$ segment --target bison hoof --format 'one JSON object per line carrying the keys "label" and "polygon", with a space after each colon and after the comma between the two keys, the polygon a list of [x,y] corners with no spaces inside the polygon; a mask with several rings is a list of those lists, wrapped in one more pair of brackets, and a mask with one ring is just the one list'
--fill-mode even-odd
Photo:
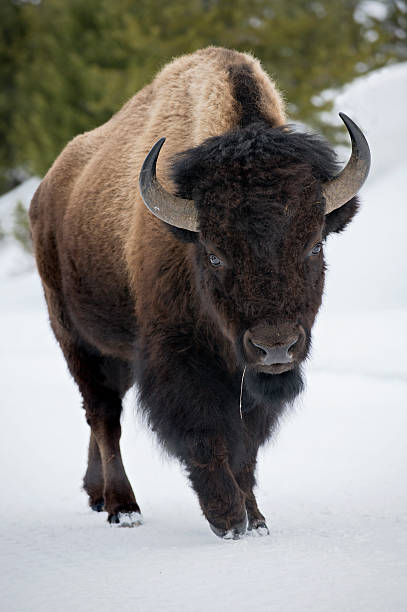
{"label": "bison hoof", "polygon": [[102,512],[104,509],[104,502],[103,498],[99,500],[98,500],[95,502],[90,504],[90,507],[93,511],[98,512]]}
{"label": "bison hoof", "polygon": [[269,535],[269,530],[265,521],[260,519],[255,519],[257,520],[250,521],[248,527],[248,535],[259,537]]}
{"label": "bison hoof", "polygon": [[109,514],[108,521],[111,526],[120,527],[125,527],[130,528],[142,525],[143,521],[142,515],[138,512],[119,512],[114,514]]}
{"label": "bison hoof", "polygon": [[240,522],[235,525],[229,529],[222,529],[215,526],[211,523],[209,523],[210,529],[219,537],[225,539],[230,539],[237,540],[241,538],[245,534],[247,527],[248,519],[246,514],[245,518]]}

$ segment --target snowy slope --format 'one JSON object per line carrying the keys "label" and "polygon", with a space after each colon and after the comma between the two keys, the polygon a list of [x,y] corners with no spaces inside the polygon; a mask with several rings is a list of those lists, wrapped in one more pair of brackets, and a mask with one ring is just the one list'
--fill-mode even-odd
{"label": "snowy slope", "polygon": [[[2,501],[0,508],[0,609],[7,611],[143,611],[260,610],[330,612],[405,612],[407,608],[407,452],[405,443],[407,378],[405,350],[407,343],[407,247],[402,232],[407,225],[405,200],[407,172],[398,148],[407,136],[402,100],[407,100],[407,65],[391,67],[352,84],[341,97],[339,107],[362,125],[372,146],[373,172],[362,194],[363,209],[345,235],[330,239],[326,251],[330,269],[324,303],[315,329],[313,357],[308,364],[308,389],[285,419],[273,444],[260,452],[258,500],[271,528],[271,537],[226,542],[214,537],[201,515],[198,503],[177,463],[164,458],[152,436],[136,418],[133,395],[128,394],[123,422],[123,454],[127,470],[144,514],[145,524],[140,528],[119,530],[107,527],[104,516],[90,512],[79,486],[85,467],[88,432],[78,395],[48,326],[39,280],[34,272],[9,275],[16,267],[16,252],[7,246],[0,250],[0,364],[3,411],[0,438]],[[384,120],[381,109],[391,101],[393,113]],[[14,195],[0,199],[0,219],[3,211]]]}

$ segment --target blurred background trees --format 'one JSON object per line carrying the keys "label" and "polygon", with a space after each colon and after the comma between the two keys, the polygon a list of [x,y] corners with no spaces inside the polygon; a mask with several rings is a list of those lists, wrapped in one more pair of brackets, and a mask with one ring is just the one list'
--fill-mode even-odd
{"label": "blurred background trees", "polygon": [[10,188],[28,174],[44,174],[62,148],[74,135],[93,128],[107,120],[125,101],[150,80],[163,65],[175,56],[212,44],[251,52],[261,60],[265,68],[277,81],[289,104],[290,119],[303,121],[324,131],[331,138],[335,137],[323,113],[330,108],[329,97],[321,96],[321,92],[338,88],[356,77],[393,62],[407,60],[407,2],[403,0],[363,1],[353,0],[170,0],[166,3],[158,0],[0,0],[0,192]]}

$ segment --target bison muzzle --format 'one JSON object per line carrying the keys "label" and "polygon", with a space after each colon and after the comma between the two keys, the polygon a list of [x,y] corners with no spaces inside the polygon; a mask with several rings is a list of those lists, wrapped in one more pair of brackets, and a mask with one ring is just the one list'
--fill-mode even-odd
{"label": "bison muzzle", "polygon": [[329,233],[342,231],[358,210],[356,195],[369,172],[370,152],[362,132],[347,116],[341,115],[352,139],[352,153],[346,168],[339,169],[333,150],[319,136],[300,132],[286,124],[284,108],[275,85],[252,56],[213,47],[176,59],[105,124],[71,141],[52,166],[34,196],[30,210],[33,241],[52,326],[71,373],[79,387],[90,428],[89,461],[83,484],[93,510],[106,510],[110,524],[129,526],[140,523],[140,509],[124,469],[120,451],[122,397],[136,383],[139,393],[138,404],[164,446],[183,463],[213,531],[221,537],[238,538],[247,530],[260,534],[269,532],[253,493],[257,450],[270,436],[283,411],[302,389],[301,365],[309,353],[312,327],[322,299],[325,271],[323,244]]}

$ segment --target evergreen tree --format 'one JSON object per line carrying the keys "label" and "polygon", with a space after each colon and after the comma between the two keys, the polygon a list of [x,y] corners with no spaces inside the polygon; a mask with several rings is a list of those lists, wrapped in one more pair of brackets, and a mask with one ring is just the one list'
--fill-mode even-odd
{"label": "evergreen tree", "polygon": [[26,32],[21,16],[22,6],[7,1],[0,3],[0,144],[0,193],[13,187],[18,181],[18,175],[13,171],[17,166],[17,157],[13,142],[11,131],[11,121],[16,107],[19,93],[16,81],[16,75],[18,70],[20,54],[25,40]]}

